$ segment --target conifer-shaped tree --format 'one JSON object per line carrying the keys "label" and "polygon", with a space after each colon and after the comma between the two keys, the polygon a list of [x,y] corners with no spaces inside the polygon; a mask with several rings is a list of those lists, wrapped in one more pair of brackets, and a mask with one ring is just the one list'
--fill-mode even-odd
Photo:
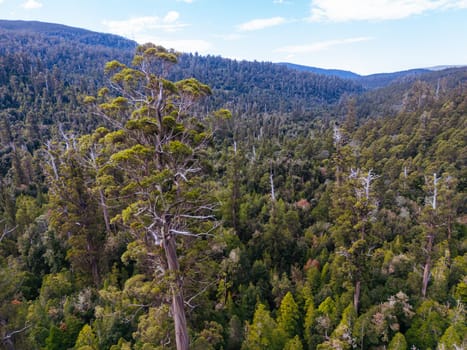
{"label": "conifer-shaped tree", "polygon": [[299,309],[295,301],[291,292],[287,292],[281,303],[277,320],[278,325],[284,332],[289,339],[293,338],[298,332],[298,328],[300,317]]}
{"label": "conifer-shaped tree", "polygon": [[285,334],[278,329],[277,324],[271,316],[269,311],[266,309],[265,305],[260,303],[257,307],[251,325],[247,323],[245,340],[242,345],[242,350],[271,349],[275,349],[279,350],[282,349],[286,341]]}

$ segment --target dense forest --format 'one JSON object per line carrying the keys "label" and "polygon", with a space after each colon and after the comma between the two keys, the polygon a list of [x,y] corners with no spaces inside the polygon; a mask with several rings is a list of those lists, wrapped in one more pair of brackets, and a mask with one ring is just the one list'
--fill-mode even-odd
{"label": "dense forest", "polygon": [[265,62],[250,62],[181,53],[152,44],[139,45],[121,37],[46,23],[0,21],[0,349],[148,350],[153,349],[421,349],[463,349],[467,347],[466,305],[467,301],[467,68],[432,71],[411,71],[349,80]]}

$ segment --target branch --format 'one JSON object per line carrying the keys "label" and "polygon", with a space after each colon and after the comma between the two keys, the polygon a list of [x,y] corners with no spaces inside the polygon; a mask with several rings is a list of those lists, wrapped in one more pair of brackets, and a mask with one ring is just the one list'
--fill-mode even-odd
{"label": "branch", "polygon": [[15,229],[16,231],[17,226],[14,227],[10,229],[9,230],[5,228],[0,238],[0,243],[3,240],[6,235],[14,231]]}
{"label": "branch", "polygon": [[110,124],[114,127],[118,129],[122,129],[123,128],[123,124],[111,118],[106,114],[103,112],[99,110],[95,112],[93,112],[93,114],[106,120]]}
{"label": "branch", "polygon": [[200,235],[197,234],[194,234],[188,231],[183,231],[172,229],[170,229],[169,232],[172,233],[179,235],[190,236],[196,237]]}
{"label": "branch", "polygon": [[45,151],[50,158],[49,164],[50,164],[53,170],[54,174],[55,180],[59,181],[59,177],[57,167],[55,161],[55,159],[52,153],[52,148],[50,140],[45,143],[46,147]]}
{"label": "branch", "polygon": [[196,215],[180,214],[180,217],[194,219],[206,220],[209,219],[213,219],[216,217],[213,215]]}
{"label": "branch", "polygon": [[32,326],[33,325],[26,325],[26,326],[18,330],[16,330],[6,334],[3,339],[3,341],[11,339],[12,336],[19,333],[23,332]]}
{"label": "branch", "polygon": [[191,308],[195,308],[195,306],[191,305],[191,302],[197,297],[203,293],[210,287],[216,283],[217,283],[217,281],[213,281],[215,282],[212,282],[207,285],[197,293],[190,298],[186,301],[184,303]]}

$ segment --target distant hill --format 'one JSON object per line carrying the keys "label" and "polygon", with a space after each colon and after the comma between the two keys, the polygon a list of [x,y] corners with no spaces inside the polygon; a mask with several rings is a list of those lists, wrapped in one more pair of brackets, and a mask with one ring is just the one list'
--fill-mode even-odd
{"label": "distant hill", "polygon": [[436,71],[448,69],[455,68],[463,68],[467,67],[467,65],[440,65],[438,66],[428,67],[425,69],[432,71]]}
{"label": "distant hill", "polygon": [[[456,90],[463,89],[467,86],[467,67],[461,68],[452,68],[435,71],[427,70],[415,70],[411,73],[403,72],[397,77],[378,89],[372,89],[357,97],[357,101],[358,116],[362,118],[383,116],[388,115],[394,115],[402,111],[407,111],[420,109],[420,105],[430,105],[436,101],[455,92]],[[382,80],[390,78],[383,75],[375,75],[375,82],[378,79]]]}
{"label": "distant hill", "polygon": [[[359,83],[331,76],[296,70],[291,70],[284,66],[267,62],[252,62],[231,60],[215,56],[203,56],[188,54],[183,54],[169,78],[177,80],[192,76],[211,86],[214,92],[213,96],[206,101],[206,108],[230,107],[240,114],[247,114],[265,112],[291,112],[296,111],[305,112],[315,109],[322,104],[334,103],[344,94],[360,93],[364,90]],[[128,64],[131,60],[136,43],[119,36],[94,32],[87,30],[56,24],[31,21],[4,21],[0,22],[0,55],[4,60],[8,55],[14,62],[23,60],[28,67],[24,73],[27,79],[35,80],[35,76],[55,74],[61,82],[75,86],[80,93],[89,93],[104,84],[103,67],[108,60],[116,59]]]}
{"label": "distant hill", "polygon": [[[453,81],[457,79],[456,73],[448,77],[450,70],[432,71],[428,69],[417,69],[399,72],[376,74],[364,76],[348,71],[316,68],[287,63],[254,62],[226,59],[219,56],[203,56],[196,54],[182,54],[170,77],[173,81],[192,76],[212,87],[214,94],[199,107],[202,112],[226,106],[238,115],[254,116],[261,113],[278,114],[292,114],[308,118],[321,114],[323,110],[333,113],[329,107],[339,101],[345,96],[357,95],[362,103],[358,108],[363,117],[399,109],[406,89],[418,79],[437,81],[439,76],[446,76],[445,81]],[[55,104],[58,100],[73,111],[79,110],[78,95],[94,94],[105,82],[103,68],[106,62],[115,59],[130,64],[137,42],[116,35],[100,33],[64,25],[31,21],[12,21],[0,20],[0,109],[24,107],[26,98],[31,110],[39,111],[45,123],[61,122],[79,129],[92,128],[94,124],[63,116],[63,106]],[[25,118],[25,109],[21,108],[17,119]],[[11,86],[12,81],[20,82],[19,86]],[[366,89],[376,91],[364,93]]]}
{"label": "distant hill", "polygon": [[87,45],[97,45],[115,49],[132,50],[138,45],[135,41],[127,39],[117,35],[99,33],[84,29],[58,24],[35,21],[27,21],[17,20],[13,21],[7,20],[0,20],[0,29],[7,31],[15,32],[19,34],[39,34],[45,37],[54,38],[59,38]]}
{"label": "distant hill", "polygon": [[360,84],[366,89],[375,89],[385,87],[397,81],[412,81],[421,78],[422,75],[441,71],[466,68],[466,66],[460,65],[455,66],[449,65],[442,65],[433,67],[421,68],[417,68],[408,70],[386,73],[379,73],[367,75],[360,75],[350,71],[335,69],[326,69],[310,66],[301,65],[290,63],[278,63],[294,70],[309,72],[322,75],[339,77],[339,78],[352,80]]}
{"label": "distant hill", "polygon": [[354,81],[337,77],[290,69],[283,65],[267,62],[260,62],[240,61],[223,58],[219,56],[202,56],[190,54],[183,54],[179,60],[179,64],[175,67],[172,78],[176,80],[187,76],[192,76],[210,85],[214,91],[211,101],[213,107],[225,106],[241,113],[256,113],[265,112],[272,113],[276,112],[280,113],[297,112],[304,113],[319,109],[321,105],[335,103],[345,94],[360,94],[364,89],[360,84]]}
{"label": "distant hill", "polygon": [[354,79],[368,89],[373,89],[383,87],[389,85],[397,80],[404,79],[411,79],[419,77],[422,74],[430,72],[430,70],[426,69],[413,69],[409,70],[389,73],[383,73],[373,74],[361,77]]}
{"label": "distant hill", "polygon": [[[54,70],[54,75],[60,75],[60,80],[72,84],[78,81],[86,81],[90,89],[101,84],[104,64],[111,59],[117,59],[126,62],[130,62],[133,51],[137,43],[119,36],[110,34],[103,34],[63,25],[31,21],[14,21],[0,20],[0,57],[14,61],[21,57],[22,64],[19,68],[28,68],[30,74],[29,79],[41,74],[53,74],[47,70]],[[13,62],[8,69],[14,70],[17,68]]]}
{"label": "distant hill", "polygon": [[336,76],[340,78],[347,79],[359,79],[363,77],[360,75],[350,71],[335,69],[325,69],[316,67],[300,65],[291,63],[278,63],[285,66],[291,69],[302,71],[311,72],[316,74],[320,74],[328,76]]}
{"label": "distant hill", "polygon": [[300,71],[312,72],[312,73],[338,77],[344,79],[350,79],[362,85],[366,89],[373,89],[383,87],[399,79],[409,77],[416,77],[421,74],[429,72],[433,70],[439,70],[449,68],[449,66],[439,67],[439,69],[424,68],[388,73],[378,73],[364,76],[350,71],[335,69],[325,69],[316,67],[300,65],[291,63],[278,63],[292,69]]}

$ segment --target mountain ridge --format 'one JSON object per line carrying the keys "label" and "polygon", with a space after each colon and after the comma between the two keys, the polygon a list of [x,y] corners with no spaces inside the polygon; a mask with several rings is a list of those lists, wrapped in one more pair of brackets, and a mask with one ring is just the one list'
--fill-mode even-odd
{"label": "mountain ridge", "polygon": [[[114,48],[129,49],[133,49],[139,44],[135,41],[125,37],[109,33],[99,32],[83,28],[48,22],[19,20],[0,20],[0,29],[11,31],[44,34],[50,36],[59,36],[64,38],[73,39],[78,38],[81,43],[91,45],[95,44]],[[351,71],[332,68],[324,68],[285,62],[271,63],[275,65],[285,66],[290,69],[327,76],[331,76],[354,81],[360,84],[367,89],[379,88],[387,85],[401,77],[412,76],[417,76],[421,74],[453,68],[462,68],[466,65],[440,65],[432,67],[413,68],[406,70],[391,72],[380,72],[367,75],[362,75]],[[230,59],[218,56],[225,60]],[[215,57],[211,55],[206,55],[209,57]],[[265,61],[260,63],[270,63]],[[241,62],[250,62],[242,60]]]}
{"label": "mountain ridge", "polygon": [[[289,70],[285,67],[268,62],[259,62],[237,61],[215,56],[202,56],[184,53],[179,56],[179,64],[172,69],[169,79],[178,80],[191,76],[211,86],[214,92],[206,102],[210,108],[228,107],[234,103],[238,113],[309,111],[323,104],[335,103],[343,94],[359,93],[364,90],[358,83],[340,78]],[[103,85],[105,63],[115,58],[128,66],[134,53],[136,42],[115,35],[95,32],[51,23],[20,21],[0,21],[0,52],[15,56],[21,55],[29,57],[35,68],[29,71],[37,75],[41,70],[57,68],[62,74],[61,80],[82,80],[91,80],[92,86]]]}
{"label": "mountain ridge", "polygon": [[[40,34],[51,36],[60,37],[67,39],[74,39],[79,38],[81,43],[85,44],[94,45],[92,44],[122,49],[134,49],[138,44],[132,40],[115,34],[98,32],[82,28],[61,24],[37,21],[13,20],[0,20],[0,29],[6,30],[12,32],[16,32]],[[105,41],[101,40],[104,38],[108,39]]]}

